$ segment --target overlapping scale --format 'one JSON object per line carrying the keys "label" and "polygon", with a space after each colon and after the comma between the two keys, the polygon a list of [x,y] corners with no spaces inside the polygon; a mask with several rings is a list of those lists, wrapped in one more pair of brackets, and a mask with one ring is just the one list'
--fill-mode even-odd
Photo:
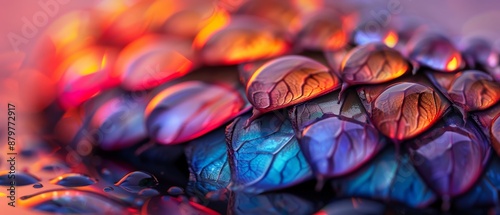
{"label": "overlapping scale", "polygon": [[376,84],[386,82],[398,78],[407,72],[410,67],[408,63],[400,53],[394,49],[390,48],[383,44],[377,43],[369,43],[371,44],[361,45],[351,50],[345,57],[341,65],[340,71],[340,75],[343,81],[348,85],[367,84]]}
{"label": "overlapping scale", "polygon": [[256,110],[262,113],[290,106],[327,93],[339,88],[340,84],[340,80],[325,66],[316,61],[305,57],[292,55],[278,58],[268,62],[259,68],[251,77],[246,85],[247,98]]}
{"label": "overlapping scale", "polygon": [[61,78],[59,84],[59,102],[63,108],[69,108],[78,106],[90,98],[94,96],[103,90],[118,85],[118,80],[111,76],[114,69],[114,64],[117,56],[117,52],[114,48],[98,47],[91,47],[76,53],[67,58],[59,67],[57,72]]}
{"label": "overlapping scale", "polygon": [[414,60],[423,65],[432,69],[444,72],[452,72],[457,70],[463,67],[463,59],[460,52],[456,48],[448,39],[440,35],[432,33],[422,34],[416,35],[408,42],[409,57]]}
{"label": "overlapping scale", "polygon": [[311,169],[299,147],[299,145],[290,121],[286,119],[286,116],[273,113],[269,113],[255,120],[247,128],[244,122],[250,118],[250,113],[236,119],[227,127],[226,136],[228,147],[228,156],[231,172],[232,189],[241,190],[246,192],[257,193],[289,187],[311,178],[312,174]]}
{"label": "overlapping scale", "polygon": [[[257,17],[246,17],[233,17],[228,24],[202,36],[199,33],[195,40],[194,45],[199,52],[200,59],[203,63],[211,65],[219,65],[234,64],[278,56],[286,53],[290,49],[289,38],[288,34],[275,26]],[[200,33],[206,30],[204,28]]]}
{"label": "overlapping scale", "polygon": [[486,110],[478,112],[472,113],[473,117],[480,127],[481,127],[483,132],[489,137],[491,145],[499,155],[500,153],[500,138],[499,134],[500,112],[500,103]]}
{"label": "overlapping scale", "polygon": [[383,200],[389,202],[400,202],[413,207],[424,207],[430,204],[436,200],[436,196],[433,191],[429,189],[410,162],[409,156],[405,155],[398,158],[393,148],[386,150],[370,164],[351,175],[345,178],[333,182],[334,187],[340,188],[341,195],[351,197],[363,197]]}
{"label": "overlapping scale", "polygon": [[215,129],[239,114],[243,110],[245,103],[240,94],[235,90],[225,86],[197,81],[189,81],[174,85],[165,89],[152,98],[145,110],[147,129],[152,139],[161,144],[175,144],[182,143],[203,135]]}
{"label": "overlapping scale", "polygon": [[396,142],[400,142],[414,137],[431,127],[442,116],[449,106],[449,102],[432,88],[421,84],[408,82],[399,82],[388,87],[379,94],[372,102],[368,101],[371,105],[371,118],[375,126],[382,133]]}
{"label": "overlapping scale", "polygon": [[190,181],[188,185],[188,189],[192,188],[194,192],[200,192],[203,197],[209,192],[224,189],[230,184],[231,176],[227,155],[227,149],[225,131],[224,127],[219,129],[190,142],[185,150],[191,176],[190,177]]}
{"label": "overlapping scale", "polygon": [[173,37],[166,37],[159,35],[147,35],[131,43],[121,51],[117,60],[117,64],[115,74],[121,81],[123,87],[130,90],[143,90],[152,88],[170,80],[180,77],[191,71],[196,64],[193,50],[191,48],[191,42],[187,40]]}
{"label": "overlapping scale", "polygon": [[301,30],[298,34],[298,45],[303,48],[307,49],[316,50],[337,50],[344,47],[348,43],[348,38],[347,33],[342,20],[340,16],[336,14],[336,12],[330,9],[324,9],[312,12],[304,17],[302,26]]}
{"label": "overlapping scale", "polygon": [[113,150],[122,149],[133,145],[146,138],[147,134],[146,127],[144,123],[145,119],[144,112],[147,102],[145,96],[122,95],[113,97],[99,106],[97,110],[91,116],[90,123],[88,129],[92,134],[94,138],[92,142],[102,149],[107,150]]}
{"label": "overlapping scale", "polygon": [[399,40],[397,32],[393,29],[387,27],[383,27],[378,24],[375,20],[371,20],[362,23],[355,29],[352,36],[353,38],[353,42],[357,45],[363,45],[375,42],[384,44],[389,47],[395,47]]}
{"label": "overlapping scale", "polygon": [[468,70],[460,74],[452,83],[448,90],[449,96],[454,103],[458,105],[466,111],[470,111],[483,110],[488,108],[492,106],[500,101],[500,83],[495,82],[492,77],[487,74],[480,71],[474,70]]}
{"label": "overlapping scale", "polygon": [[413,164],[430,187],[434,190],[447,201],[450,197],[454,197],[464,193],[470,189],[478,179],[482,173],[483,168],[487,161],[489,156],[490,147],[487,140],[471,122],[465,124],[458,115],[448,115],[444,120],[433,129],[428,131],[422,136],[412,142],[409,146],[410,155]]}
{"label": "overlapping scale", "polygon": [[499,65],[499,57],[498,53],[494,50],[492,45],[488,41],[479,38],[475,38],[468,41],[465,46],[463,51],[465,60],[466,60],[470,67],[475,68],[481,68],[485,69],[492,68]]}

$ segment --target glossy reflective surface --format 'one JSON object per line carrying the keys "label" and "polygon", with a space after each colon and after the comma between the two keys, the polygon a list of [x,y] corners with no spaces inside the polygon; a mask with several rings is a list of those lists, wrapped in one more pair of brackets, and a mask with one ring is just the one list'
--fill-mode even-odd
{"label": "glossy reflective surface", "polygon": [[463,64],[463,60],[460,53],[449,40],[442,36],[435,34],[430,33],[428,34],[422,34],[414,36],[408,44],[408,48],[410,52],[410,58],[425,66],[429,67],[435,70],[446,72],[451,72],[456,70],[462,68]]}
{"label": "glossy reflective surface", "polygon": [[483,110],[489,108],[500,100],[500,83],[495,82],[488,74],[479,71],[472,70],[464,72],[458,77],[454,80],[450,87],[448,91],[450,97],[452,101],[462,107],[467,111]]}
{"label": "glossy reflective surface", "polygon": [[342,21],[341,17],[337,15],[335,11],[326,9],[322,9],[324,10],[315,11],[303,18],[304,19],[302,28],[298,35],[299,39],[298,43],[299,43],[301,47],[308,49],[317,50],[337,50],[345,46],[348,42],[348,38],[346,30]]}

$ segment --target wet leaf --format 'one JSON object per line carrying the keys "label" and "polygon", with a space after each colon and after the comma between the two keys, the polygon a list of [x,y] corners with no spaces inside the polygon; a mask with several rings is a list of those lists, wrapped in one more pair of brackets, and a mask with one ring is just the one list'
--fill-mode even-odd
{"label": "wet leaf", "polygon": [[382,44],[375,43],[359,46],[351,50],[345,57],[342,63],[340,71],[341,79],[350,85],[365,84],[376,84],[386,82],[397,78],[403,75],[409,70],[409,66],[407,62],[399,52]]}
{"label": "wet leaf", "polygon": [[120,53],[117,62],[116,74],[121,80],[123,87],[130,90],[143,90],[152,88],[165,82],[182,76],[191,71],[194,66],[194,54],[191,48],[191,43],[186,40],[170,37],[163,37],[159,35],[149,35],[138,39],[126,46]]}
{"label": "wet leaf", "polygon": [[217,215],[220,214],[204,206],[188,200],[181,196],[177,197],[162,196],[160,197],[154,197],[145,202],[141,210],[141,214],[147,214],[156,215],[167,214],[190,215],[194,214],[201,215]]}
{"label": "wet leaf", "polygon": [[410,156],[415,167],[430,187],[445,198],[457,196],[469,190],[474,184],[482,173],[483,167],[487,160],[489,153],[489,147],[485,138],[477,131],[473,131],[469,128],[463,128],[458,125],[451,125],[431,130],[424,135],[414,141],[410,146]]}
{"label": "wet leaf", "polygon": [[274,214],[278,215],[285,214],[311,214],[314,210],[313,204],[311,202],[291,194],[283,193],[276,193],[262,194],[258,195],[239,192],[235,192],[231,194],[229,205],[232,214],[242,215],[245,214],[251,215],[252,214]]}
{"label": "wet leaf", "polygon": [[132,214],[125,205],[108,197],[89,191],[85,191],[70,189],[59,190],[51,190],[20,198],[19,202],[18,202],[21,207],[30,208],[37,211],[61,214]]}
{"label": "wet leaf", "polygon": [[378,199],[391,202],[400,202],[413,207],[424,207],[430,204],[436,199],[436,195],[429,189],[412,165],[407,155],[401,155],[398,159],[393,147],[385,151],[367,166],[347,177],[334,182],[334,187],[339,187],[343,196],[349,196],[364,197]]}
{"label": "wet leaf", "polygon": [[252,17],[236,17],[230,21],[230,23],[210,34],[205,41],[196,43],[200,54],[201,60],[205,63],[211,65],[220,65],[235,64],[273,57],[281,55],[285,53],[289,50],[289,41],[287,33],[264,21],[258,18]]}
{"label": "wet leaf", "polygon": [[303,103],[294,106],[289,112],[289,117],[294,127],[297,131],[302,131],[304,128],[320,119],[333,115],[346,117],[364,123],[368,122],[367,114],[362,106],[358,97],[355,92],[349,92],[346,97],[340,103],[338,102],[339,92],[337,91],[309,100]]}
{"label": "wet leaf", "polygon": [[355,170],[362,165],[370,160],[386,144],[379,137],[377,130],[369,124],[360,123],[343,117],[333,116],[318,121],[306,127],[301,133],[299,140],[301,149],[316,175],[319,177],[326,177],[326,178],[339,176],[347,174]]}
{"label": "wet leaf", "polygon": [[116,96],[110,99],[99,106],[95,113],[92,114],[88,131],[93,132],[94,141],[101,149],[108,150],[113,150],[122,149],[133,145],[146,138],[147,134],[146,128],[144,124],[145,119],[144,112],[146,105],[146,100],[145,96],[135,97],[128,95],[124,95],[122,96]]}
{"label": "wet leaf", "polygon": [[259,68],[252,76],[246,85],[247,97],[250,103],[260,112],[267,112],[296,104],[314,98],[332,91],[340,87],[340,80],[330,72],[328,68],[321,64],[309,58],[298,56],[286,56],[271,61]]}
{"label": "wet leaf", "polygon": [[313,12],[307,15],[303,18],[303,25],[301,30],[298,35],[299,41],[300,46],[307,49],[316,50],[337,50],[345,46],[348,41],[346,29],[343,25],[341,17],[334,11],[330,9],[324,9]]}
{"label": "wet leaf", "polygon": [[[383,43],[389,47],[395,47],[398,42],[399,38],[397,32],[390,28],[386,27],[382,27],[377,24],[378,23],[371,20],[363,23],[359,25],[357,29],[353,33],[353,40],[355,44],[359,45],[363,45],[375,42],[379,43]],[[373,23],[376,23],[374,27]]]}
{"label": "wet leaf", "polygon": [[488,108],[492,106],[500,100],[500,84],[496,82],[488,75],[480,71],[473,70],[469,70],[464,72],[454,80],[449,89],[448,93],[452,101],[457,104],[461,107],[466,111],[470,111],[483,110]]}
{"label": "wet leaf", "polygon": [[117,54],[115,50],[102,47],[90,47],[74,54],[69,57],[61,64],[57,70],[57,73],[62,76],[59,82],[59,100],[62,107],[66,109],[78,106],[103,90],[118,85],[118,80],[112,77],[111,74]]}
{"label": "wet leaf", "polygon": [[182,143],[203,135],[215,129],[239,114],[243,110],[244,102],[240,96],[235,90],[222,86],[196,81],[188,81],[167,88],[156,95],[150,102],[146,108],[146,125],[151,138],[162,144],[175,144]]}
{"label": "wet leaf", "polygon": [[410,53],[410,58],[425,66],[429,67],[435,70],[446,72],[451,72],[459,69],[463,67],[463,60],[460,53],[450,41],[441,35],[429,33],[427,34],[423,34],[417,35],[412,38],[408,44],[409,49]]}
{"label": "wet leaf", "polygon": [[416,136],[431,127],[443,114],[450,104],[438,93],[431,88],[420,84],[407,82],[401,82],[386,88],[373,102],[371,119],[380,132],[397,142],[409,139]]}
{"label": "wet leaf", "polygon": [[270,190],[275,190],[292,186],[310,178],[312,174],[311,170],[304,156],[301,151],[293,129],[291,123],[283,116],[272,113],[269,113],[253,121],[249,126],[245,128],[245,121],[250,117],[250,113],[236,119],[227,127],[226,134],[228,149],[228,156],[231,172],[232,187],[236,190],[243,190],[247,192],[258,193]]}
{"label": "wet leaf", "polygon": [[226,188],[228,186],[231,179],[231,175],[228,161],[227,160],[227,146],[225,136],[225,128],[220,128],[212,132],[190,142],[186,148],[185,152],[189,166],[190,174],[190,183],[187,187],[194,187],[195,191],[201,192],[203,197],[209,192]]}

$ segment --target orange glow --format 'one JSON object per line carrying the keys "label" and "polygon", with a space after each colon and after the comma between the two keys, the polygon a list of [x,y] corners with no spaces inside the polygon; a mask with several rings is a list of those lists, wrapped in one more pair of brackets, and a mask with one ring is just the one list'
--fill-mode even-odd
{"label": "orange glow", "polygon": [[234,38],[233,46],[225,50],[227,55],[226,62],[230,63],[256,59],[268,56],[273,56],[278,55],[284,52],[287,48],[287,44],[282,41],[275,38],[269,35],[256,35],[253,37],[251,37],[252,42],[248,42],[250,38],[246,37]]}
{"label": "orange glow", "polygon": [[386,36],[384,39],[384,42],[387,46],[392,48],[393,47],[397,44],[398,40],[398,35],[394,31],[390,31]]}
{"label": "orange glow", "polygon": [[453,71],[457,69],[459,65],[459,61],[457,56],[455,54],[448,62],[446,66],[446,69],[449,71]]}
{"label": "orange glow", "polygon": [[218,10],[207,22],[205,27],[201,29],[199,33],[197,35],[193,43],[194,47],[197,48],[201,48],[213,34],[221,29],[227,25],[228,25],[229,21],[230,21],[230,17],[228,13],[222,10]]}
{"label": "orange glow", "polygon": [[347,42],[347,34],[343,31],[337,31],[336,33],[329,38],[326,44],[326,48],[332,50],[336,50],[341,48],[345,46]]}
{"label": "orange glow", "polygon": [[323,4],[323,0],[292,0],[294,6],[300,10],[303,14],[310,13],[318,10],[322,8]]}

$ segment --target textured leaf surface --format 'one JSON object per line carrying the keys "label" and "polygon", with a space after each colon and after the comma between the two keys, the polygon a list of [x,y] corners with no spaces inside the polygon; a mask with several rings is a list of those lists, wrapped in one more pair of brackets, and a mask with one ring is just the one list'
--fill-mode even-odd
{"label": "textured leaf surface", "polygon": [[231,171],[231,177],[234,189],[239,190],[244,190],[250,192],[260,192],[288,187],[308,179],[312,176],[311,169],[301,151],[293,129],[290,122],[285,117],[269,113],[255,120],[246,129],[244,125],[246,121],[250,116],[247,114],[237,119],[228,126],[226,132],[228,147],[228,155]]}
{"label": "textured leaf surface", "polygon": [[351,85],[362,84],[374,84],[386,82],[398,78],[407,72],[409,68],[408,64],[401,54],[397,51],[379,43],[373,43],[365,45],[359,46],[353,49],[347,54],[342,63],[340,73],[342,80]]}
{"label": "textured leaf surface", "polygon": [[401,202],[413,207],[424,207],[431,203],[436,199],[436,195],[429,189],[413,167],[407,155],[403,155],[397,160],[395,151],[392,148],[385,151],[367,166],[351,175],[346,178],[334,182],[334,184],[340,187],[343,196],[355,196],[386,200],[391,201]]}
{"label": "textured leaf surface", "polygon": [[266,112],[282,108],[299,103],[335,90],[340,86],[340,81],[336,76],[331,73],[327,67],[311,59],[305,57],[292,55],[278,58],[265,64],[254,73],[247,84],[246,90],[249,102],[257,109],[262,112]]}
{"label": "textured leaf surface", "polygon": [[455,203],[456,207],[463,208],[470,208],[480,206],[490,206],[495,204],[500,200],[498,194],[500,190],[500,161],[498,157],[495,157],[489,165],[489,166],[485,173],[476,185],[468,192],[463,196],[459,197]]}
{"label": "textured leaf surface", "polygon": [[442,36],[429,33],[431,34],[426,34],[416,35],[408,44],[410,53],[410,57],[419,63],[426,66],[436,70],[447,72],[455,71],[463,66],[463,60],[460,53],[449,40]]}
{"label": "textured leaf surface", "polygon": [[256,195],[252,194],[248,194],[240,192],[236,192],[231,195],[231,198],[229,203],[231,209],[234,214],[246,214],[250,215],[257,214],[274,214],[278,215],[285,214],[310,214],[315,211],[312,203],[294,195],[285,193],[273,193]]}
{"label": "textured leaf surface", "polygon": [[467,111],[483,110],[492,106],[500,100],[500,84],[494,81],[490,76],[483,72],[474,70],[464,72],[454,80],[450,87],[448,91],[450,97],[453,102],[457,104],[463,108]]}
{"label": "textured leaf surface", "polygon": [[146,107],[146,123],[150,137],[162,144],[174,144],[188,141],[207,133],[220,126],[240,113],[244,105],[244,102],[238,93],[234,90],[213,84],[196,81],[189,81],[172,86],[162,91],[154,97]]}
{"label": "textured leaf surface", "polygon": [[402,82],[391,86],[381,93],[373,103],[372,112],[372,120],[376,127],[385,135],[396,141],[402,141],[414,137],[431,127],[443,114],[445,110],[449,107],[449,103],[445,100],[436,92],[431,88],[416,83]]}
{"label": "textured leaf surface", "polygon": [[130,44],[121,51],[117,61],[116,75],[121,79],[122,84],[126,89],[133,90],[143,90],[152,88],[165,82],[184,75],[190,71],[194,65],[194,54],[191,48],[191,43],[185,40],[164,37],[157,35],[148,35],[137,40]]}
{"label": "textured leaf surface", "polygon": [[219,128],[219,129],[190,142],[186,149],[186,155],[189,166],[190,174],[190,186],[194,186],[194,188],[205,196],[209,192],[218,190],[228,187],[231,177],[229,165],[227,158],[227,146],[225,138],[225,128]]}
{"label": "textured leaf surface", "polygon": [[370,125],[361,123],[342,117],[333,116],[328,118],[323,119],[307,127],[301,132],[301,136],[299,140],[301,149],[313,170],[317,175],[325,177],[333,177],[347,174],[353,171],[371,159],[385,144],[380,139],[377,130]]}
{"label": "textured leaf surface", "polygon": [[364,108],[356,94],[353,92],[348,93],[345,99],[343,99],[339,104],[338,100],[339,91],[336,91],[294,106],[289,112],[289,116],[295,129],[299,131],[303,130],[307,126],[327,116],[335,115],[350,118],[365,123],[368,118]]}
{"label": "textured leaf surface", "polygon": [[482,173],[484,163],[489,153],[486,139],[480,136],[464,129],[452,126],[440,128],[431,131],[419,138],[411,145],[410,150],[412,161],[415,167],[426,181],[429,186],[442,196],[453,197],[468,191],[474,184]]}

